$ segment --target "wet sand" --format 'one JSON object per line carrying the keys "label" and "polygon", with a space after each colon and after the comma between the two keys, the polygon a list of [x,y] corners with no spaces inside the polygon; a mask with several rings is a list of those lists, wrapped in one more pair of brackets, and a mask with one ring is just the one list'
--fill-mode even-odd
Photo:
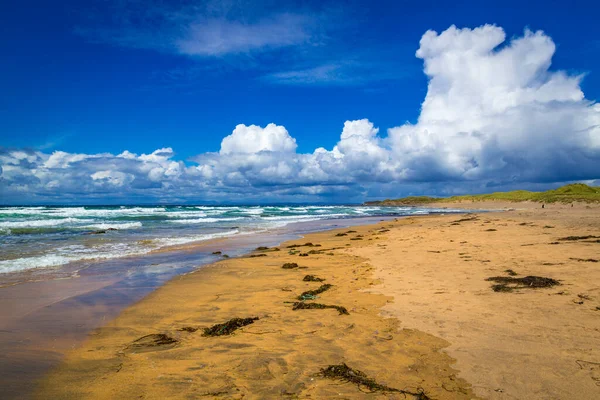
{"label": "wet sand", "polygon": [[30,399],[33,383],[60,362],[66,352],[78,347],[92,330],[107,323],[114,318],[126,307],[138,301],[173,277],[185,273],[222,258],[211,253],[219,249],[233,257],[246,253],[258,246],[275,245],[284,240],[296,238],[305,233],[353,224],[364,224],[377,222],[382,218],[359,218],[361,219],[328,220],[297,223],[272,231],[188,244],[184,246],[172,247],[143,256],[73,264],[63,267],[32,270],[23,273],[3,274],[0,280],[0,399]]}
{"label": "wet sand", "polygon": [[[70,352],[64,362],[39,382],[37,398],[411,398],[394,391],[369,393],[368,387],[325,378],[318,372],[327,366],[345,363],[385,386],[414,393],[423,392],[432,399],[489,398],[505,399],[598,398],[600,394],[600,267],[600,238],[558,240],[570,236],[600,236],[600,209],[596,206],[549,206],[543,210],[537,205],[493,204],[484,208],[520,207],[513,211],[461,216],[412,217],[368,226],[318,233],[279,246],[279,251],[255,252],[264,256],[225,260],[174,279],[122,313],[104,327],[96,330],[82,346]],[[561,285],[536,289],[526,287],[508,292],[494,292],[489,277],[506,276],[509,268],[520,278],[531,275],[557,279]],[[324,284],[334,285],[315,299],[305,301],[346,307],[350,315],[341,315],[336,309],[292,310],[299,294]],[[260,318],[229,336],[203,337],[203,329],[236,317]],[[324,283],[302,281],[307,273],[325,279]],[[297,262],[301,268],[281,269],[285,262]],[[287,248],[308,242],[319,245]]]}

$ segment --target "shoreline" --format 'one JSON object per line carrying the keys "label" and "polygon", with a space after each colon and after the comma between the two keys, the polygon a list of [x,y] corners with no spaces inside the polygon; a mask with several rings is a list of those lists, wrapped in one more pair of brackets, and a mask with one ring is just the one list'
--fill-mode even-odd
{"label": "shoreline", "polygon": [[[323,398],[345,396],[353,397],[362,392],[354,385],[325,384],[315,375],[328,365],[345,363],[383,385],[412,393],[424,392],[436,398],[473,398],[468,384],[456,376],[450,357],[439,351],[449,343],[423,332],[399,329],[398,320],[380,316],[378,310],[392,298],[364,291],[377,283],[372,277],[372,269],[363,258],[345,254],[346,248],[380,241],[386,225],[411,223],[413,216],[381,223],[309,234],[303,238],[283,243],[279,251],[256,252],[248,256],[218,262],[170,281],[99,330],[82,347],[68,355],[66,361],[44,379],[36,397],[71,398],[84,397],[95,398],[126,397],[142,395],[146,398],[185,398],[191,396],[238,398],[304,397]],[[350,315],[342,315],[336,310],[292,310],[298,295],[307,290],[317,288],[322,284],[332,284],[332,288],[319,296],[318,302],[345,307]],[[258,321],[230,336],[207,338],[201,337],[201,329],[234,318],[260,317]],[[163,349],[152,345],[130,352],[137,339],[152,334],[165,335],[177,341],[176,346]],[[402,393],[382,392],[382,398],[407,398]],[[325,279],[322,283],[302,281],[306,274]],[[283,269],[282,265],[293,260],[301,268]],[[402,374],[386,367],[402,364]],[[137,383],[125,388],[123,383],[132,379]]]}
{"label": "shoreline", "polygon": [[[80,348],[73,351],[62,365],[45,377],[37,393],[39,398],[50,395],[59,398],[105,398],[132,395],[119,389],[122,383],[133,379],[136,392],[148,398],[198,396],[217,397],[216,392],[232,398],[243,395],[253,398],[288,395],[296,398],[323,397],[373,398],[347,383],[331,382],[317,375],[320,369],[341,361],[367,374],[378,382],[397,389],[423,390],[434,398],[568,398],[569,393],[592,399],[598,395],[600,377],[595,366],[600,362],[600,326],[598,322],[600,291],[600,275],[593,261],[597,243],[573,240],[555,245],[548,240],[575,234],[600,235],[598,207],[518,209],[500,213],[482,213],[474,220],[455,215],[410,217],[354,229],[356,233],[337,238],[334,231],[316,233],[290,243],[302,244],[306,240],[342,248],[326,253],[315,252],[304,258],[284,251],[267,252],[267,256],[226,260],[174,279],[100,329]],[[535,275],[558,279],[562,286],[495,294],[485,279],[502,273],[512,266],[520,276]],[[320,295],[317,301],[347,307],[351,316],[338,316],[335,310],[290,310],[289,301],[306,288],[314,289],[320,284],[302,282],[303,273],[320,275],[335,287]],[[259,321],[226,338],[202,338],[201,329],[234,317],[260,316]],[[136,338],[162,332],[178,341],[173,348],[129,351]],[[287,271],[280,268],[282,262],[295,261],[308,269]],[[198,332],[179,331],[183,327],[200,328]],[[394,393],[384,393],[382,398],[394,398]],[[349,241],[361,234],[361,241]]]}
{"label": "shoreline", "polygon": [[193,247],[180,247],[175,251],[157,253],[140,257],[128,257],[97,262],[83,268],[79,267],[61,271],[51,279],[41,279],[0,288],[0,297],[4,306],[0,313],[0,384],[3,388],[3,398],[28,398],[31,382],[58,364],[66,352],[80,345],[93,329],[103,325],[114,318],[126,307],[138,301],[174,277],[217,261],[222,257],[211,253],[220,250],[234,257],[249,252],[257,246],[271,246],[284,240],[299,237],[305,232],[325,230],[349,224],[373,223],[381,218],[365,217],[361,219],[324,220],[291,224],[286,227],[255,235],[244,235],[201,242]]}

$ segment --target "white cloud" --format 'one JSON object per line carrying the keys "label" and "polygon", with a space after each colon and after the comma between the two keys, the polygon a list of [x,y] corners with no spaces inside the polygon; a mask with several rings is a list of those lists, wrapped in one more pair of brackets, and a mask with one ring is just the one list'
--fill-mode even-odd
{"label": "white cloud", "polygon": [[430,30],[423,35],[416,56],[423,59],[425,72],[429,80],[427,93],[417,122],[388,129],[384,138],[368,119],[345,121],[338,143],[330,150],[319,148],[308,154],[298,154],[296,141],[283,126],[269,124],[264,127],[240,124],[222,141],[219,153],[205,153],[194,158],[196,166],[173,160],[175,154],[171,148],[158,149],[150,154],[139,155],[126,151],[118,155],[104,154],[91,155],[56,152],[52,154],[22,150],[0,150],[0,188],[9,201],[18,201],[27,192],[32,199],[52,198],[59,192],[67,199],[109,193],[116,199],[142,195],[146,198],[169,200],[175,191],[178,198],[225,201],[249,201],[256,199],[305,201],[335,199],[340,201],[361,200],[365,197],[385,197],[417,193],[453,194],[462,190],[477,191],[517,187],[526,181],[528,187],[541,188],[548,184],[577,180],[594,181],[600,177],[600,105],[586,100],[580,86],[581,76],[570,76],[566,72],[549,70],[556,46],[544,32],[529,32],[506,43],[504,30],[488,25],[473,29],[450,28],[439,34]]}
{"label": "white cloud", "polygon": [[276,125],[272,123],[263,128],[255,125],[248,126],[241,124],[237,125],[232,134],[226,137],[222,140],[220,154],[240,153],[247,154],[256,153],[261,151],[282,152],[294,152],[297,146],[295,139],[290,136],[285,127]]}
{"label": "white cloud", "polygon": [[[130,174],[128,174],[118,171],[104,170],[106,171],[99,171],[92,174],[89,176],[96,182],[104,184],[104,183],[115,186],[121,186],[132,181],[134,177]],[[59,186],[59,181],[51,181],[50,183],[52,188]]]}
{"label": "white cloud", "polygon": [[150,0],[143,2],[110,2],[106,4],[108,19],[101,14],[85,18],[87,23],[77,27],[76,32],[90,40],[114,44],[122,47],[153,50],[197,57],[220,57],[233,54],[262,52],[292,46],[311,44],[318,40],[318,12],[308,13],[281,12],[282,7],[269,7],[268,14],[258,4],[230,3],[229,7],[212,7],[208,2],[188,4],[177,2],[160,2]]}
{"label": "white cloud", "polygon": [[312,24],[312,20],[305,16],[289,14],[280,14],[251,23],[244,23],[237,21],[229,21],[225,19],[199,19],[183,29],[183,36],[175,40],[174,44],[177,51],[183,54],[195,56],[220,56],[226,54],[233,54],[302,44],[308,42],[311,36],[309,28]]}
{"label": "white cloud", "polygon": [[[585,100],[580,85],[581,76],[568,76],[565,72],[548,70],[556,47],[550,38],[542,32],[526,31],[523,37],[513,39],[503,47],[497,49],[505,40],[504,31],[499,27],[488,25],[473,29],[458,29],[453,26],[440,34],[429,30],[423,37],[416,57],[423,58],[429,81],[428,90],[417,124],[390,129],[388,133],[394,154],[404,161],[414,179],[430,176],[432,171],[419,168],[417,164],[429,158],[438,175],[456,179],[498,179],[528,181],[560,179],[561,169],[571,176],[597,174],[599,153],[598,142],[600,135],[598,107]],[[575,171],[574,164],[579,164],[579,171]]]}
{"label": "white cloud", "polygon": [[45,168],[68,168],[70,165],[72,163],[84,160],[87,158],[94,157],[89,155],[83,154],[72,154],[61,151],[55,151],[48,158],[45,162],[44,165]]}

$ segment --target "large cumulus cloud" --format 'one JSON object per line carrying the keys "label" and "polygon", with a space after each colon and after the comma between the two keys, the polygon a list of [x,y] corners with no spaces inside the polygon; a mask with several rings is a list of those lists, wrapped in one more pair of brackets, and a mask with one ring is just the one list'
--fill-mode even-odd
{"label": "large cumulus cloud", "polygon": [[417,122],[388,129],[385,137],[371,121],[364,119],[345,122],[338,143],[331,149],[319,148],[308,154],[297,153],[296,139],[282,126],[270,124],[264,127],[240,124],[222,140],[220,151],[198,155],[187,163],[175,160],[173,149],[167,148],[140,155],[127,151],[120,154],[74,154],[57,151],[51,154],[21,149],[0,150],[0,190],[4,202],[37,201],[58,197],[62,199],[130,199],[141,198],[170,201],[203,200],[227,201],[278,200],[359,200],[363,198],[426,192],[442,194],[463,190],[482,191],[490,187],[514,188],[524,183],[535,187],[577,180],[600,179],[600,105],[586,99],[580,87],[581,77],[549,69],[556,47],[551,38],[542,32],[525,31],[524,35],[506,42],[505,32],[499,27],[487,25],[473,29],[459,29],[453,26],[441,33],[429,31],[423,35],[416,56],[424,61],[424,71],[429,80],[427,93]]}
{"label": "large cumulus cloud", "polygon": [[[390,129],[389,136],[395,156],[403,160],[410,174],[409,179],[429,179],[436,175],[445,179],[475,180],[479,179],[523,181],[558,181],[597,178],[599,174],[600,126],[600,106],[585,99],[580,87],[581,76],[569,76],[564,71],[549,71],[555,46],[550,37],[541,32],[526,31],[523,37],[517,38],[497,50],[505,41],[505,34],[500,27],[487,25],[473,30],[452,27],[440,34],[429,30],[422,38],[416,55],[424,60],[425,72],[429,78],[428,90],[417,124]],[[431,169],[419,167],[427,159]]]}

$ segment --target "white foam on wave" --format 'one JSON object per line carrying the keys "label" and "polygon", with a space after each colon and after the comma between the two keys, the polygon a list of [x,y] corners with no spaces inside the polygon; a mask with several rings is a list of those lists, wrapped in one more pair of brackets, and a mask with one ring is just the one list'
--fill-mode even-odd
{"label": "white foam on wave", "polygon": [[34,269],[54,267],[80,261],[110,259],[124,257],[134,255],[142,255],[151,251],[151,248],[135,247],[122,243],[112,243],[91,247],[87,247],[80,245],[71,245],[58,248],[53,250],[53,253],[39,256],[26,257],[17,259],[0,261],[0,273],[8,273]]}
{"label": "white foam on wave", "polygon": [[232,229],[232,230],[224,232],[213,233],[209,234],[204,234],[171,238],[167,238],[157,239],[156,242],[160,244],[160,248],[185,244],[196,242],[231,236],[241,233],[236,229]]}
{"label": "white foam on wave", "polygon": [[242,217],[229,217],[217,218],[213,218],[207,217],[209,218],[187,219],[181,219],[169,220],[168,222],[172,223],[183,224],[192,224],[207,223],[224,222],[240,220],[245,219]]}
{"label": "white foam on wave", "polygon": [[259,207],[260,208],[250,208],[243,210],[242,210],[245,214],[254,215],[259,215],[263,213],[264,211],[264,209]]}
{"label": "white foam on wave", "polygon": [[104,244],[88,247],[81,245],[69,245],[54,249],[52,254],[27,257],[10,260],[4,260],[0,261],[0,273],[7,273],[16,272],[34,269],[56,267],[75,262],[112,259],[130,256],[137,256],[146,254],[152,251],[168,247],[220,238],[235,235],[241,232],[237,229],[224,232],[188,236],[153,239],[141,245],[139,243],[118,243]]}
{"label": "white foam on wave", "polygon": [[25,215],[34,214],[39,214],[41,210],[45,209],[43,208],[45,207],[1,207],[0,210],[0,215],[5,214],[21,214]]}
{"label": "white foam on wave", "polygon": [[184,211],[179,211],[173,212],[166,214],[171,218],[182,218],[199,217],[203,217],[207,216],[206,212],[200,211],[196,211],[182,210]]}
{"label": "white foam on wave", "polygon": [[165,213],[166,209],[163,207],[146,208],[142,207],[135,207],[131,208],[105,209],[85,209],[83,208],[79,209],[75,208],[69,209],[64,209],[62,211],[65,215],[89,217],[108,217],[106,218],[121,216],[150,216]]}
{"label": "white foam on wave", "polygon": [[139,222],[117,223],[107,222],[105,223],[101,223],[83,226],[80,228],[87,229],[92,229],[105,230],[110,228],[119,230],[124,229],[128,229],[141,228],[143,223]]}
{"label": "white foam on wave", "polygon": [[60,219],[50,219],[36,220],[14,221],[6,221],[0,222],[0,228],[27,228],[46,227],[61,226],[67,224],[77,224],[95,222],[91,219],[65,218]]}
{"label": "white foam on wave", "polygon": [[349,216],[349,214],[343,213],[337,213],[339,214],[317,215],[304,215],[282,216],[271,216],[262,218],[263,220],[270,221],[298,221],[315,220],[319,220],[331,217],[342,217]]}

